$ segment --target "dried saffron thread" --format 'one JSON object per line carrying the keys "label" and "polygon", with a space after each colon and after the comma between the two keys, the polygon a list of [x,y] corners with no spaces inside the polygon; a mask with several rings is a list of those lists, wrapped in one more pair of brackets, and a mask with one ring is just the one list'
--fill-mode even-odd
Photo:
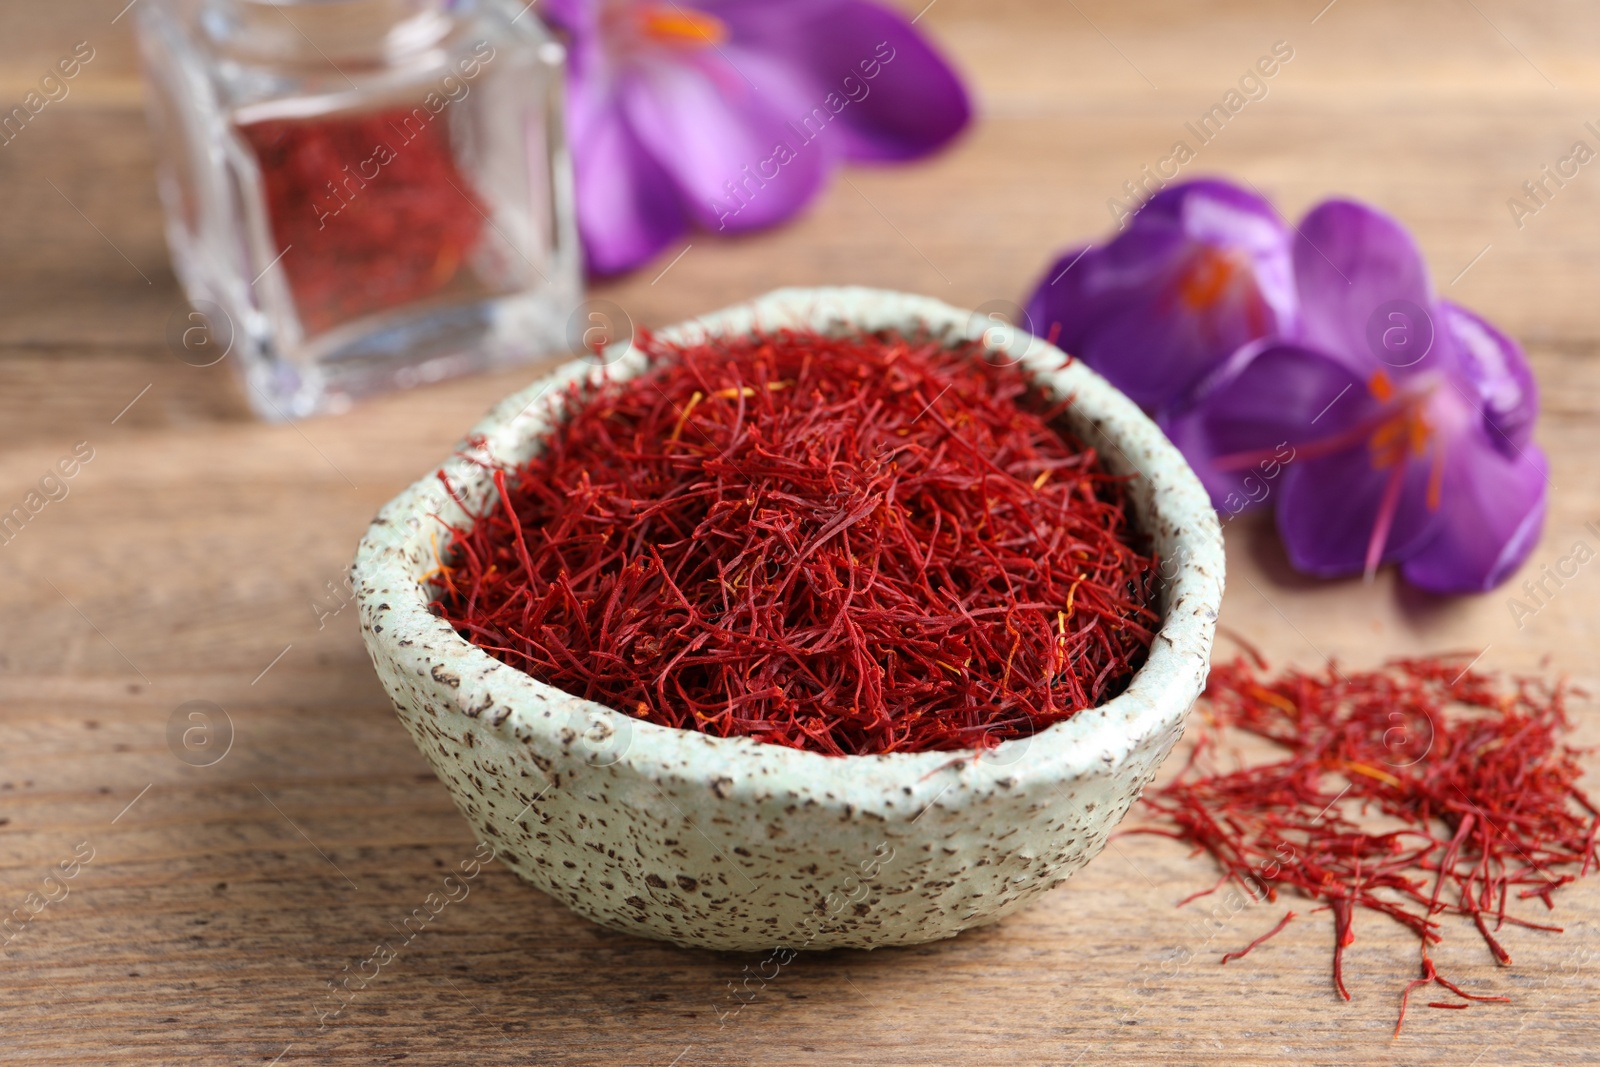
{"label": "dried saffron thread", "polygon": [[1137,549],[1126,506],[1126,478],[1108,473],[1095,453],[1057,427],[1065,402],[1046,402],[1019,368],[988,364],[982,345],[886,334],[841,336],[783,332],[678,346],[640,338],[650,366],[639,376],[572,392],[541,453],[514,471],[494,471],[495,496],[467,528],[452,528],[434,582],[436,610],[466,638],[547,683],[660,724],[841,755],[979,748],[1030,734],[1119,693],[1146,655],[1155,625],[1156,560]]}
{"label": "dried saffron thread", "polygon": [[1234,959],[1242,958],[1250,953],[1254,949],[1280,932],[1297,916],[1292,910],[1287,912],[1281,920],[1267,932],[1252,941],[1242,949],[1224,954],[1221,961],[1224,965]]}
{"label": "dried saffron thread", "polygon": [[[1176,837],[1211,855],[1222,868],[1222,879],[1183,903],[1235,881],[1251,895],[1275,900],[1280,888],[1324,903],[1334,922],[1334,988],[1347,1000],[1342,963],[1358,911],[1384,914],[1417,935],[1422,949],[1422,974],[1402,991],[1397,1036],[1413,989],[1435,983],[1467,1001],[1503,1001],[1509,998],[1471,994],[1438,974],[1427,948],[1443,939],[1440,915],[1469,916],[1497,964],[1510,965],[1511,956],[1495,935],[1505,924],[1559,933],[1560,927],[1534,923],[1507,913],[1508,899],[1541,899],[1549,909],[1554,890],[1586,874],[1594,862],[1600,814],[1580,787],[1579,752],[1566,744],[1568,685],[1531,678],[1504,679],[1461,665],[1466,656],[1397,660],[1373,671],[1264,674],[1265,663],[1252,651],[1256,663],[1240,660],[1214,668],[1207,689],[1209,718],[1189,759],[1174,781],[1144,797],[1158,824],[1126,831]],[[1223,730],[1238,730],[1276,743],[1286,754],[1276,761],[1223,770],[1215,758]],[[1386,820],[1382,830],[1369,821],[1373,808]]]}
{"label": "dried saffron thread", "polygon": [[[1399,1014],[1393,1036],[1397,1038],[1403,1025],[1411,992],[1418,987],[1437,984],[1468,1001],[1493,1002],[1510,1003],[1510,997],[1477,995],[1465,992],[1456,985],[1438,974],[1433,962],[1424,949],[1422,976],[1408,983],[1402,991]],[[1429,1007],[1440,1007],[1462,1009],[1469,1007],[1468,1004],[1429,1003]]]}

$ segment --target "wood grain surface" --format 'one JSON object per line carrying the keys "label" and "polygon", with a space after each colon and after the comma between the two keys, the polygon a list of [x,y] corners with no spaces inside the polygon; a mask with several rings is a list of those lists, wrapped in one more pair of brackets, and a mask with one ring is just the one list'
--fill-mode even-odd
{"label": "wood grain surface", "polygon": [[[731,992],[760,958],[685,950],[599,930],[492,865],[336,1018],[319,1027],[317,1000],[474,850],[471,833],[394,718],[337,593],[354,545],[377,506],[443,458],[462,431],[533,369],[444,384],[296,426],[263,426],[247,416],[228,366],[190,368],[166,348],[165,322],[182,308],[162,239],[124,0],[61,0],[0,8],[0,102],[7,108],[80,40],[96,50],[73,89],[0,150],[0,511],[82,441],[94,458],[0,555],[0,912],[20,907],[62,861],[78,873],[0,949],[0,1062],[24,1064],[1055,1064],[1550,1064],[1600,1062],[1600,879],[1556,897],[1564,935],[1508,932],[1515,967],[1497,968],[1469,929],[1451,926],[1437,958],[1459,981],[1514,1003],[1418,1013],[1392,1042],[1398,987],[1416,968],[1416,946],[1398,930],[1367,920],[1347,960],[1353,1002],[1332,994],[1328,916],[1296,924],[1247,960],[1221,968],[1217,957],[1271,926],[1277,907],[1226,914],[1173,903],[1215,877],[1209,862],[1158,838],[1124,838],[1043,903],[997,926],[917,949],[802,955],[735,1015]],[[1272,195],[1291,216],[1333,191],[1370,199],[1414,226],[1442,291],[1486,314],[1527,344],[1545,393],[1539,437],[1551,455],[1555,490],[1544,540],[1512,587],[1478,599],[1442,600],[1362,581],[1313,583],[1291,574],[1268,526],[1250,519],[1228,525],[1229,588],[1222,622],[1284,662],[1369,664],[1399,651],[1467,649],[1495,669],[1563,671],[1595,684],[1600,570],[1591,564],[1520,627],[1507,597],[1580,541],[1600,544],[1600,367],[1600,164],[1587,167],[1519,227],[1506,203],[1600,121],[1600,15],[1592,3],[1477,0],[1114,3],[1110,0],[935,0],[919,20],[965,70],[980,100],[981,118],[957,148],[920,167],[850,170],[793,226],[735,242],[697,236],[631,277],[595,288],[644,324],[664,324],[780,285],[855,282],[923,292],[966,306],[1021,297],[1055,251],[1108,230],[1108,202],[1279,40],[1295,55],[1185,172],[1230,172]],[[227,755],[203,768],[176,759],[168,729],[190,700],[225,708]],[[1580,741],[1600,745],[1592,706],[1579,708]]]}

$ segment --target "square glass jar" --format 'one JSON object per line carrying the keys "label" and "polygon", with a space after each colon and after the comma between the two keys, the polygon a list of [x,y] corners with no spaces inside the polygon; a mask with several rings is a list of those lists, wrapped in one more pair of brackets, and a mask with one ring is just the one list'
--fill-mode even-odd
{"label": "square glass jar", "polygon": [[175,268],[206,337],[205,362],[229,355],[243,372],[252,405],[266,418],[287,419],[342,409],[361,396],[523,361],[563,345],[567,320],[581,298],[581,276],[562,114],[564,51],[530,10],[493,0],[150,0],[138,9],[140,46],[169,244]]}

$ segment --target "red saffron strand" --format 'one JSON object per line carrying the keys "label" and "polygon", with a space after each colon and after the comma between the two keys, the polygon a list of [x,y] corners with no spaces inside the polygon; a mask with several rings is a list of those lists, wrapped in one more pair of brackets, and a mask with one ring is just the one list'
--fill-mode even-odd
{"label": "red saffron strand", "polygon": [[1339,995],[1347,1002],[1352,999],[1343,979],[1343,964],[1344,950],[1355,941],[1351,927],[1351,905],[1348,898],[1336,898],[1330,902],[1335,921],[1335,944],[1333,960],[1333,978],[1335,987]]}
{"label": "red saffron strand", "polygon": [[1231,960],[1245,957],[1255,948],[1280,932],[1296,917],[1296,913],[1291,910],[1269,931],[1252,941],[1244,949],[1222,955],[1221,963],[1225,965]]}
{"label": "red saffron strand", "polygon": [[[1423,952],[1421,977],[1402,990],[1398,1035],[1411,990],[1435,983],[1465,1000],[1506,1001],[1506,997],[1469,993],[1438,973],[1426,949],[1443,939],[1446,915],[1469,919],[1497,965],[1510,966],[1511,956],[1494,931],[1506,927],[1561,932],[1507,912],[1509,901],[1536,898],[1551,908],[1553,891],[1585,875],[1597,862],[1595,811],[1580,785],[1579,752],[1561,740],[1570,729],[1565,704],[1575,691],[1562,682],[1500,676],[1473,669],[1468,654],[1393,661],[1377,670],[1267,673],[1263,662],[1242,659],[1213,668],[1194,752],[1172,781],[1143,798],[1158,822],[1128,831],[1171,836],[1209,854],[1220,866],[1224,883],[1232,881],[1255,899],[1283,890],[1322,903],[1334,925],[1333,975],[1336,991],[1347,1000],[1343,963],[1358,910],[1384,915],[1414,933]],[[1271,741],[1284,751],[1275,761],[1234,768],[1217,766],[1223,731],[1238,731]]]}
{"label": "red saffron strand", "polygon": [[434,610],[485,651],[551,685],[654,723],[840,755],[984,748],[1032,734],[1121,692],[1146,656],[1157,624],[1158,561],[1144,551],[1128,510],[1126,482],[1058,423],[1069,401],[1044,398],[1021,368],[988,363],[982,344],[892,334],[835,336],[788,331],[675,346],[640,337],[649,365],[638,377],[572,389],[540,453],[514,470],[495,470],[493,497],[465,525],[449,529],[434,582]]}
{"label": "red saffron strand", "polygon": [[1392,1038],[1397,1039],[1402,1029],[1407,1011],[1410,993],[1418,987],[1432,984],[1436,976],[1431,959],[1424,955],[1423,961],[1424,971],[1422,976],[1407,983],[1401,992],[1400,1007]]}
{"label": "red saffron strand", "polygon": [[[1460,997],[1469,1001],[1510,1003],[1510,997],[1477,995],[1465,992],[1460,987],[1439,975],[1431,958],[1424,953],[1423,959],[1422,976],[1408,983],[1402,991],[1400,1010],[1393,1036],[1398,1038],[1405,1018],[1409,997],[1416,987],[1437,984]],[[1466,1004],[1459,1005],[1430,1003],[1428,1007],[1467,1008]]]}

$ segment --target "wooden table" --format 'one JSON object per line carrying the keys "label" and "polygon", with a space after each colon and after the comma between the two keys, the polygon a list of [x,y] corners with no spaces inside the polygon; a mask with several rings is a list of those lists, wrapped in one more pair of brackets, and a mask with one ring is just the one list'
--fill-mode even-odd
{"label": "wooden table", "polygon": [[[1214,877],[1208,862],[1155,838],[1122,839],[1046,902],[998,926],[918,949],[805,956],[722,1026],[715,1010],[755,957],[682,950],[594,928],[494,866],[340,1017],[319,1030],[313,1002],[474,848],[470,831],[395,720],[337,592],[355,542],[378,505],[430,467],[489,404],[531,377],[527,370],[433,387],[297,426],[263,426],[245,415],[228,367],[187,367],[166,349],[165,321],[183,305],[166,262],[123,0],[59,0],[0,13],[0,100],[8,107],[80,39],[97,51],[79,80],[0,153],[0,503],[9,509],[56,460],[87,440],[94,459],[0,555],[0,909],[19,907],[58,863],[93,858],[0,952],[0,1061],[11,1063],[805,1064],[856,1063],[1556,1064],[1600,1061],[1600,879],[1557,897],[1566,935],[1509,934],[1516,967],[1498,969],[1465,929],[1452,928],[1439,958],[1462,982],[1512,995],[1515,1003],[1419,1014],[1392,1043],[1397,988],[1416,968],[1415,944],[1371,921],[1348,957],[1354,1001],[1332,996],[1327,918],[1296,924],[1243,965],[1215,963],[1277,917],[1264,907],[1219,924],[1173,902]],[[850,172],[796,225],[739,243],[696,237],[687,253],[596,291],[658,325],[784,284],[858,282],[929,293],[966,306],[1022,296],[1055,249],[1108,230],[1107,202],[1280,40],[1295,55],[1189,169],[1243,176],[1294,214],[1331,191],[1376,201],[1415,227],[1441,289],[1485,313],[1527,344],[1544,389],[1543,440],[1556,484],[1547,530],[1527,575],[1600,534],[1600,387],[1597,380],[1600,172],[1589,166],[1519,228],[1506,204],[1600,120],[1599,15],[1590,4],[1480,0],[1145,3],[942,0],[921,19],[972,78],[983,116],[959,147],[926,166]],[[1549,667],[1594,682],[1600,572],[1588,567],[1522,627],[1508,609],[1514,586],[1474,600],[1432,600],[1391,581],[1316,583],[1292,575],[1267,525],[1238,521],[1228,529],[1230,581],[1223,621],[1284,662],[1369,664],[1393,652],[1468,648],[1497,670]],[[177,760],[167,738],[186,701],[220,704],[231,722],[231,750],[206,768]],[[1591,708],[1582,708],[1580,740],[1600,744]]]}

